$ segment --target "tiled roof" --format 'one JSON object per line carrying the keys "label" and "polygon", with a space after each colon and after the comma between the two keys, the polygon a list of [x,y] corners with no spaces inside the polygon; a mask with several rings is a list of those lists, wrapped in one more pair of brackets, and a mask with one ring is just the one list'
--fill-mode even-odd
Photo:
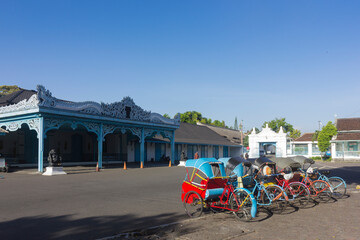
{"label": "tiled roof", "polygon": [[312,137],[314,133],[304,133],[303,135],[293,141],[299,142],[297,141],[303,141],[305,142],[312,141]]}
{"label": "tiled roof", "polygon": [[205,126],[212,130],[221,136],[225,138],[235,144],[241,144],[241,132],[238,130],[231,129],[220,127],[204,124],[199,125],[201,126]]}
{"label": "tiled roof", "polygon": [[335,140],[360,140],[360,132],[351,133],[353,132],[349,133],[338,133]]}
{"label": "tiled roof", "polygon": [[0,107],[9,105],[16,104],[25,99],[27,100],[33,95],[37,92],[33,90],[20,89],[20,90],[10,94],[0,97]]}
{"label": "tiled roof", "polygon": [[345,118],[341,119],[337,119],[337,123],[336,126],[338,131],[358,130],[360,130],[360,118]]}
{"label": "tiled roof", "polygon": [[[180,123],[180,127],[175,131],[175,142],[178,143],[201,144],[216,145],[220,145],[231,146],[238,145],[240,144],[235,144],[226,139],[210,129],[204,126],[202,126],[186,123]],[[168,143],[168,140],[163,138],[159,136],[157,136],[152,139],[154,140],[163,141],[167,141]]]}

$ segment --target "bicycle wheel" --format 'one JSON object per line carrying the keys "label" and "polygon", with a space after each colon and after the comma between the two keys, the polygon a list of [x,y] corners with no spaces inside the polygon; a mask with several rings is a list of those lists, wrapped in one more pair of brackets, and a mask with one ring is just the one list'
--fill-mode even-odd
{"label": "bicycle wheel", "polygon": [[287,203],[284,197],[284,193],[282,189],[279,186],[275,185],[270,185],[266,187],[265,190],[264,194],[262,195],[263,199],[263,203],[271,204],[270,207],[272,212],[276,214],[278,214],[282,213],[285,208]]}
{"label": "bicycle wheel", "polygon": [[242,189],[239,189],[234,191],[234,192],[230,197],[229,201],[229,205],[233,212],[233,213],[239,220],[244,221],[250,221],[252,218],[251,214],[252,204],[252,200],[250,194],[246,192],[246,191]]}
{"label": "bicycle wheel", "polygon": [[327,202],[331,199],[332,195],[332,190],[330,184],[324,181],[320,180],[316,180],[312,182],[311,187],[312,187],[316,194],[315,196],[321,201],[319,202]]}
{"label": "bicycle wheel", "polygon": [[343,197],[346,193],[346,184],[344,180],[340,178],[336,177],[331,177],[327,179],[329,180],[328,181],[331,186],[333,190],[333,197],[339,199]]}
{"label": "bicycle wheel", "polygon": [[292,200],[292,204],[296,207],[300,208],[304,208],[309,202],[310,198],[310,192],[306,185],[303,184],[299,182],[292,182],[286,187],[285,192],[287,193],[289,200]]}
{"label": "bicycle wheel", "polygon": [[185,195],[183,204],[186,212],[189,216],[190,217],[194,218],[196,217],[200,217],[203,211],[203,209],[204,203],[202,198],[197,192],[191,191]]}

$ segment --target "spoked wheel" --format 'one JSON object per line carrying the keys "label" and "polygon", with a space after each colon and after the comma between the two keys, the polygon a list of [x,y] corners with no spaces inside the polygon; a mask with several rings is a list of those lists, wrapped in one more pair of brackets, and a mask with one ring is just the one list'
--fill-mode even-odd
{"label": "spoked wheel", "polygon": [[340,178],[335,177],[331,177],[327,180],[329,180],[329,183],[332,188],[333,191],[332,196],[335,198],[339,199],[343,197],[346,193],[346,184],[344,180]]}
{"label": "spoked wheel", "polygon": [[233,211],[233,213],[239,220],[244,221],[250,221],[252,218],[251,214],[252,204],[252,200],[250,194],[245,191],[245,190],[240,189],[233,192],[235,193],[231,195],[229,201],[229,205],[230,207]]}
{"label": "spoked wheel", "polygon": [[187,193],[184,198],[184,207],[186,212],[189,216],[193,218],[200,217],[203,211],[204,203],[202,198],[197,192],[191,191]]}
{"label": "spoked wheel", "polygon": [[271,203],[271,211],[276,214],[281,214],[286,207],[287,202],[285,199],[283,190],[278,186],[276,185],[270,185],[265,188],[267,194],[265,193],[262,195],[263,199],[263,203],[267,204]]}
{"label": "spoked wheel", "polygon": [[292,182],[294,183],[290,183],[289,185],[285,190],[288,196],[289,200],[291,200],[293,205],[296,207],[300,208],[304,208],[309,203],[310,197],[310,192],[306,185],[303,184],[299,182]]}
{"label": "spoked wheel", "polygon": [[331,199],[332,195],[332,190],[330,184],[324,181],[320,180],[314,180],[311,185],[313,189],[316,193],[316,197],[318,198],[320,202],[327,202]]}

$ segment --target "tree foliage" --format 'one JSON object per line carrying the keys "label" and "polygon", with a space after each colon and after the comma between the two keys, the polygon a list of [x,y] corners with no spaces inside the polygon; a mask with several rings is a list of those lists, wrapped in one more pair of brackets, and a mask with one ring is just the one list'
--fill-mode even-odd
{"label": "tree foliage", "polygon": [[267,126],[265,125],[268,124],[269,128],[270,128],[274,131],[277,132],[281,129],[279,128],[282,127],[284,132],[288,134],[291,138],[297,138],[301,136],[301,131],[297,129],[294,129],[293,125],[289,123],[287,123],[285,118],[276,118],[273,120],[264,122],[264,123],[262,126],[263,128]]}
{"label": "tree foliage", "polygon": [[290,138],[295,139],[299,138],[301,135],[301,134],[300,130],[296,129],[295,129],[291,132],[290,133]]}
{"label": "tree foliage", "polygon": [[213,121],[209,118],[203,117],[202,114],[196,111],[188,111],[184,113],[182,113],[180,114],[180,118],[181,122],[195,124],[198,122],[205,124],[214,125],[214,126],[223,127],[227,127],[224,121],[215,120]]}
{"label": "tree foliage", "polygon": [[169,114],[166,113],[162,116],[169,119],[170,119],[170,118]]}
{"label": "tree foliage", "polygon": [[234,125],[233,129],[238,130],[239,130],[239,125],[238,124],[237,117],[235,117]]}
{"label": "tree foliage", "polygon": [[326,126],[324,126],[320,132],[319,132],[317,140],[318,140],[318,146],[320,151],[325,153],[330,146],[330,140],[331,140],[333,136],[337,134],[337,128],[333,125],[331,121],[329,121]]}
{"label": "tree foliage", "polygon": [[16,85],[3,85],[1,86],[0,87],[0,97],[5,95],[10,94],[14,92],[18,91],[21,89]]}

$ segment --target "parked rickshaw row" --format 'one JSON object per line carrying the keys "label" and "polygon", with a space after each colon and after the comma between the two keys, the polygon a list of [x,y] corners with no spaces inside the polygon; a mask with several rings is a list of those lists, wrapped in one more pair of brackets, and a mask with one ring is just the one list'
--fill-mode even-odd
{"label": "parked rickshaw row", "polygon": [[257,216],[257,208],[261,206],[268,208],[274,213],[280,213],[290,204],[295,207],[300,208],[305,208],[311,199],[321,202],[326,202],[333,198],[342,198],[346,193],[346,183],[341,177],[328,177],[329,171],[321,172],[311,166],[315,163],[312,159],[301,157],[271,160],[263,156],[256,159],[246,159],[239,157],[214,159],[216,158],[204,158],[187,160],[185,165],[186,171],[186,176],[182,186],[182,193],[181,197],[186,213],[191,217],[200,217],[205,208],[215,212],[222,211],[230,211],[239,219],[243,221],[248,221]]}

